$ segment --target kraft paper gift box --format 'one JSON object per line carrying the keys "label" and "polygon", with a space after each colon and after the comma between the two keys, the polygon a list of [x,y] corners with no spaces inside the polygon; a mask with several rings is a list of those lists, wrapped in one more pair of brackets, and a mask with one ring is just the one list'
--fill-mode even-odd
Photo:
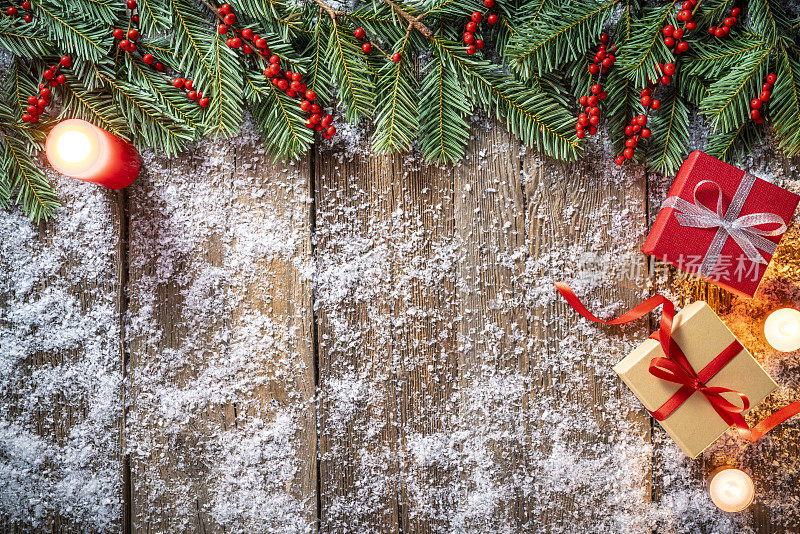
{"label": "kraft paper gift box", "polygon": [[[705,302],[698,301],[683,308],[674,318],[672,337],[683,352],[694,370],[698,372],[737,339]],[[695,458],[730,428],[700,391],[696,391],[660,424],[688,456]],[[650,360],[665,355],[659,342],[649,338],[613,368],[649,411],[655,411],[679,389],[681,385],[654,377],[649,371]],[[724,367],[705,383],[709,386],[726,387],[745,394],[749,400],[751,409],[778,387],[746,349],[742,347],[741,351]]]}
{"label": "kraft paper gift box", "polygon": [[[785,231],[800,200],[800,196],[696,150],[683,163],[656,218],[642,249],[644,253],[654,256],[683,270],[700,274],[713,283],[745,297],[752,297],[755,293],[776,247]],[[736,236],[758,245],[748,256],[738,242],[713,222],[715,216],[744,224],[744,229]]]}

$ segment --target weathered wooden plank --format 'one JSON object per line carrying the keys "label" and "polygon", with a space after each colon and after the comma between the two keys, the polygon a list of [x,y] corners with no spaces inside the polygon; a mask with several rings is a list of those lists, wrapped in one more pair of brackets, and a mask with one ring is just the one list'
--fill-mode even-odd
{"label": "weathered wooden plank", "polygon": [[[534,490],[525,501],[532,523],[549,529],[575,531],[621,530],[630,532],[649,531],[648,509],[650,494],[650,418],[611,369],[613,365],[644,339],[648,333],[646,321],[623,329],[591,325],[577,315],[556,293],[550,282],[559,279],[573,283],[579,295],[595,313],[607,316],[641,302],[646,273],[644,260],[638,249],[646,231],[645,174],[636,167],[621,172],[611,164],[594,163],[610,156],[588,152],[580,162],[572,164],[555,163],[528,152],[523,159],[523,172],[526,178],[528,274],[533,286],[528,302],[529,314],[532,413],[530,427]],[[594,472],[603,481],[613,478],[613,486],[595,479]]]}
{"label": "weathered wooden plank", "polygon": [[390,158],[356,155],[340,157],[334,151],[318,151],[316,159],[316,235],[319,384],[319,415],[321,532],[357,531],[389,533],[399,531],[398,491],[397,362],[392,341],[391,309],[392,275],[391,240],[393,194]]}
{"label": "weathered wooden plank", "polygon": [[463,248],[463,255],[458,261],[456,291],[458,314],[458,337],[459,425],[464,434],[460,444],[463,496],[459,506],[459,518],[462,528],[485,532],[517,531],[525,527],[527,516],[522,489],[530,472],[530,465],[526,464],[523,411],[528,401],[526,383],[529,372],[528,353],[526,344],[527,320],[522,298],[525,288],[525,203],[521,180],[521,162],[518,142],[499,125],[494,124],[487,129],[476,127],[470,140],[466,159],[454,175],[454,209],[456,238]]}
{"label": "weathered wooden plank", "polygon": [[453,462],[454,440],[458,427],[453,415],[457,413],[458,361],[457,349],[456,260],[461,254],[454,239],[453,187],[455,168],[426,165],[412,156],[392,158],[394,230],[392,234],[392,315],[394,351],[397,355],[397,384],[400,442],[400,523],[402,532],[451,532],[455,529],[454,514],[458,504],[459,472]]}
{"label": "weathered wooden plank", "polygon": [[130,190],[130,407],[126,431],[131,463],[134,532],[246,532],[256,530],[307,532],[313,530],[316,517],[316,449],[313,396],[314,366],[311,338],[311,258],[308,192],[309,162],[290,166],[268,161],[256,140],[244,136],[232,142],[222,140],[203,144],[178,162],[150,159],[143,179]]}
{"label": "weathered wooden plank", "polygon": [[0,214],[0,474],[0,532],[110,532],[119,530],[122,504],[120,428],[122,409],[122,359],[120,337],[120,242],[118,233],[121,216],[115,194],[97,186],[50,174],[64,206],[49,224],[36,228],[16,210]]}

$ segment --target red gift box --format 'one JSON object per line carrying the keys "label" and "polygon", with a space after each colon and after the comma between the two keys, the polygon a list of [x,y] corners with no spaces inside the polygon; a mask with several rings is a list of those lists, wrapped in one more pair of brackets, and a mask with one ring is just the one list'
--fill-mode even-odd
{"label": "red gift box", "polygon": [[800,200],[799,196],[714,158],[699,151],[692,152],[681,167],[659,212],[642,249],[646,253],[689,272],[703,276],[713,283],[746,297],[754,295],[778,243],[783,235]]}

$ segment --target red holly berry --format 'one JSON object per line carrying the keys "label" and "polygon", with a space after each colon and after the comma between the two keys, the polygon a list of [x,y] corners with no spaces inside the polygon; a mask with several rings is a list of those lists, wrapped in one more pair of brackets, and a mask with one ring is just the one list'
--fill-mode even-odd
{"label": "red holly berry", "polygon": [[260,49],[266,49],[268,44],[265,38],[258,38],[254,40],[255,45]]}
{"label": "red holly berry", "polygon": [[641,103],[643,107],[648,108],[651,104],[653,99],[649,96],[643,96],[641,99]]}
{"label": "red holly berry", "polygon": [[663,75],[660,80],[663,85],[669,85],[669,84],[671,81],[671,77],[668,75]]}
{"label": "red holly berry", "polygon": [[752,119],[757,119],[761,117],[761,113],[760,110],[756,109],[752,109],[750,113]]}
{"label": "red holly berry", "polygon": [[765,118],[762,116],[754,120],[754,122],[757,124],[761,124],[765,122]]}
{"label": "red holly berry", "polygon": [[772,73],[769,73],[766,79],[768,83],[773,84],[776,82],[777,78],[776,74]]}
{"label": "red holly berry", "polygon": [[482,18],[482,14],[481,13],[476,11],[471,14],[471,20],[477,24],[477,23],[481,22]]}
{"label": "red holly berry", "polygon": [[125,50],[127,50],[130,44],[130,41],[124,39],[120,41],[118,45],[120,49]]}
{"label": "red holly berry", "polygon": [[671,25],[667,25],[663,27],[662,31],[663,35],[667,37],[671,37],[675,31],[675,27]]}
{"label": "red holly berry", "polygon": [[42,98],[39,98],[36,102],[37,107],[41,109],[44,109],[47,105],[49,103],[46,99]]}
{"label": "red holly berry", "polygon": [[752,109],[759,109],[763,106],[763,102],[759,99],[752,99],[750,103]]}
{"label": "red holly berry", "polygon": [[307,100],[303,100],[305,101],[302,101],[300,106],[302,111],[307,112],[309,112],[311,108],[311,102]]}
{"label": "red holly berry", "polygon": [[232,9],[230,5],[226,3],[221,6],[218,10],[221,14],[228,14],[232,12]]}
{"label": "red holly berry", "polygon": [[59,62],[62,66],[66,67],[70,67],[72,65],[72,61],[70,57],[65,55],[66,56],[62,56]]}
{"label": "red holly berry", "polygon": [[484,0],[484,5],[488,8],[492,8],[495,4],[495,0]]}
{"label": "red holly berry", "polygon": [[615,158],[616,165],[623,165],[625,161],[625,157],[622,155],[620,155]]}
{"label": "red holly berry", "polygon": [[247,28],[243,30],[242,29],[241,36],[243,39],[252,40],[254,36],[254,32],[251,28]]}
{"label": "red holly berry", "polygon": [[609,38],[608,34],[604,33],[602,33],[600,37],[600,40],[603,45],[607,44],[609,42]]}
{"label": "red holly berry", "polygon": [[593,115],[589,117],[589,124],[593,126],[597,126],[599,124],[600,120],[599,116],[595,115]]}
{"label": "red holly berry", "polygon": [[113,30],[113,34],[114,38],[118,40],[122,40],[125,36],[125,32],[121,29],[117,28]]}
{"label": "red holly berry", "polygon": [[677,20],[683,22],[685,22],[691,20],[692,16],[692,15],[691,11],[687,10],[682,10],[678,12],[677,16]]}
{"label": "red holly berry", "polygon": [[32,22],[32,17],[30,14],[26,14],[24,17],[24,21],[25,23],[29,23]]}
{"label": "red holly berry", "polygon": [[693,7],[692,2],[691,2],[688,0],[684,1],[682,4],[681,10],[688,10],[690,11]]}
{"label": "red holly berry", "polygon": [[26,1],[23,1],[21,5],[23,9],[23,10],[30,11],[31,9],[31,4],[29,1],[25,0]]}
{"label": "red holly berry", "polygon": [[668,63],[664,65],[663,70],[664,74],[671,76],[675,74],[676,68],[674,63]]}
{"label": "red holly berry", "polygon": [[127,38],[132,41],[134,41],[138,40],[139,36],[139,31],[134,28],[131,29],[127,31]]}
{"label": "red holly berry", "polygon": [[673,38],[677,40],[680,40],[684,35],[684,30],[680,28],[676,28],[673,34]]}
{"label": "red holly berry", "polygon": [[148,53],[144,55],[142,59],[145,64],[150,65],[155,61],[155,59],[153,55]]}
{"label": "red holly berry", "polygon": [[224,16],[223,21],[224,23],[228,25],[232,25],[236,23],[237,18],[235,14],[233,13],[229,13]]}
{"label": "red holly berry", "polygon": [[634,149],[630,148],[626,148],[623,152],[623,155],[625,159],[632,159],[634,156]]}
{"label": "red holly berry", "polygon": [[246,54],[251,54],[253,51],[252,47],[251,47],[247,44],[243,44],[242,47],[242,51]]}
{"label": "red holly berry", "polygon": [[654,99],[650,105],[651,109],[656,110],[658,110],[661,106],[661,104],[659,100]]}
{"label": "red holly berry", "polygon": [[35,105],[37,102],[37,97],[35,96],[29,96],[27,99],[28,104],[33,105]]}
{"label": "red holly berry", "polygon": [[597,96],[591,95],[593,96],[589,96],[587,100],[587,105],[591,107],[596,106],[598,102],[598,100]]}
{"label": "red holly berry", "polygon": [[724,20],[724,22],[725,26],[729,27],[729,28],[733,26],[737,23],[737,19],[734,17],[729,17]]}
{"label": "red holly berry", "polygon": [[197,93],[196,91],[192,90],[187,92],[187,97],[192,100],[196,100],[198,98]]}
{"label": "red holly berry", "polygon": [[688,21],[687,23],[686,21],[685,28],[687,30],[695,30],[697,26],[697,22],[695,21]]}
{"label": "red holly berry", "polygon": [[359,27],[354,30],[354,35],[357,39],[362,40],[365,38],[365,33],[364,29]]}
{"label": "red holly berry", "polygon": [[594,95],[598,95],[603,89],[601,85],[599,84],[595,84],[591,86],[590,90]]}
{"label": "red holly berry", "polygon": [[484,45],[484,41],[480,39],[476,39],[475,44],[476,48],[479,50],[483,49]]}
{"label": "red holly berry", "polygon": [[649,138],[651,135],[651,130],[647,128],[642,128],[640,131],[640,136],[643,138]]}
{"label": "red holly berry", "polygon": [[639,114],[635,119],[636,119],[636,123],[640,126],[645,126],[647,123],[647,116],[643,114]]}
{"label": "red holly berry", "polygon": [[681,41],[677,44],[676,49],[676,53],[682,53],[686,52],[689,48],[689,43],[685,41]]}
{"label": "red holly berry", "polygon": [[366,43],[362,44],[362,51],[366,54],[370,54],[372,49],[372,47],[370,43]]}
{"label": "red holly berry", "polygon": [[228,29],[228,27],[224,24],[219,24],[217,30],[219,34],[223,34],[227,33]]}
{"label": "red holly berry", "polygon": [[134,9],[137,7],[137,4],[135,0],[127,0],[126,5],[129,10],[133,10]]}
{"label": "red holly berry", "polygon": [[579,103],[580,105],[585,107],[588,103],[588,99],[587,96],[581,96],[579,99]]}
{"label": "red holly berry", "polygon": [[581,139],[585,138],[585,134],[586,136],[584,129],[580,129],[576,131],[576,136],[580,139]]}
{"label": "red holly berry", "polygon": [[772,94],[768,91],[762,91],[760,94],[759,99],[763,102],[768,102]]}
{"label": "red holly berry", "polygon": [[719,38],[724,37],[725,35],[725,31],[724,26],[720,26],[722,27],[717,27],[714,32],[714,35]]}
{"label": "red holly berry", "polygon": [[498,20],[498,16],[494,14],[492,14],[487,17],[487,21],[489,25],[493,25],[497,24]]}
{"label": "red holly berry", "polygon": [[739,16],[740,12],[741,14],[741,10],[739,7],[735,7],[731,9],[730,14],[735,17]]}
{"label": "red holly berry", "polygon": [[238,48],[242,46],[242,42],[240,38],[239,37],[235,37],[231,39],[230,47],[236,49],[234,48]]}
{"label": "red holly berry", "polygon": [[312,90],[307,90],[304,95],[305,99],[309,101],[309,102],[313,102],[317,97],[316,93]]}
{"label": "red holly berry", "polygon": [[669,47],[667,48],[671,48],[674,46],[675,42],[673,38],[671,37],[665,37],[663,41],[664,41],[665,46]]}
{"label": "red holly berry", "polygon": [[472,45],[470,45],[466,47],[466,51],[468,55],[474,55],[477,49],[476,50],[476,46],[471,44]]}
{"label": "red holly berry", "polygon": [[208,107],[210,103],[210,99],[206,97],[204,97],[199,99],[198,103],[200,107],[204,108]]}
{"label": "red holly berry", "polygon": [[51,92],[49,88],[45,87],[44,87],[40,89],[40,94],[42,98],[49,99],[51,96]]}
{"label": "red holly berry", "polygon": [[635,148],[637,144],[637,142],[635,138],[631,137],[632,138],[627,139],[625,143],[625,146],[628,148]]}
{"label": "red holly berry", "polygon": [[155,69],[160,72],[163,72],[165,69],[164,65],[162,63],[158,62],[157,61],[154,65]]}
{"label": "red holly berry", "polygon": [[336,134],[336,130],[335,126],[331,125],[326,128],[326,132],[325,132],[328,137],[329,138]]}
{"label": "red holly berry", "polygon": [[466,27],[466,31],[473,34],[477,31],[477,24],[473,21],[471,21],[467,23]]}
{"label": "red holly berry", "polygon": [[589,72],[594,75],[598,74],[599,70],[599,66],[596,64],[590,64],[588,68]]}

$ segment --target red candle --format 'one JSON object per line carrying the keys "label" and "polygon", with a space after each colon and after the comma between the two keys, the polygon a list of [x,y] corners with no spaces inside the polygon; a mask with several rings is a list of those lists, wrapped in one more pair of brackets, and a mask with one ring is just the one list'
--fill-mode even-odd
{"label": "red candle", "polygon": [[48,135],[45,145],[46,158],[54,168],[63,174],[82,180],[98,184],[111,189],[121,189],[131,184],[137,176],[141,166],[139,154],[132,144],[88,122],[78,119],[68,119],[55,126]]}

